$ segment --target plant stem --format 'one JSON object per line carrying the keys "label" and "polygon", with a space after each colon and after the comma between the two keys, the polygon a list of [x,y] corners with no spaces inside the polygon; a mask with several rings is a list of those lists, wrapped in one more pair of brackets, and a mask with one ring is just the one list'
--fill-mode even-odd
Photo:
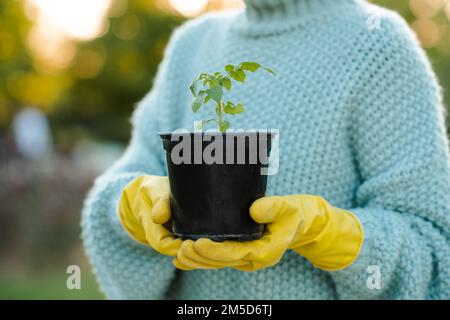
{"label": "plant stem", "polygon": [[218,117],[219,131],[223,132],[222,131],[222,121],[223,123],[222,114],[222,103],[220,102],[217,104],[218,108],[217,113]]}

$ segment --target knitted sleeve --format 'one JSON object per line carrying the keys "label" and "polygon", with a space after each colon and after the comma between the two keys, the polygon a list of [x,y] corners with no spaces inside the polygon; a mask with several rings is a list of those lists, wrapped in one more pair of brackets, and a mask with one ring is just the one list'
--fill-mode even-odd
{"label": "knitted sleeve", "polygon": [[359,98],[354,108],[350,126],[356,164],[359,168],[361,183],[356,193],[357,207],[352,210],[362,222],[365,234],[363,248],[355,264],[344,270],[331,273],[336,285],[337,292],[340,298],[360,299],[374,298],[389,299],[403,298],[416,299],[450,299],[450,177],[448,144],[444,125],[441,92],[425,54],[419,46],[416,39],[404,21],[396,15],[383,19],[380,30],[373,30],[373,39],[367,43],[363,88],[358,90]]}
{"label": "knitted sleeve", "polygon": [[175,274],[175,270],[169,257],[161,255],[149,247],[137,243],[127,235],[118,218],[117,207],[121,192],[125,185],[136,177],[143,174],[166,175],[161,141],[157,133],[162,130],[160,124],[169,104],[173,104],[168,87],[172,86],[171,71],[176,42],[180,32],[177,30],[168,45],[165,53],[165,57],[159,68],[153,88],[147,96],[141,101],[133,115],[133,129],[131,141],[123,156],[114,165],[95,181],[94,185],[86,200],[82,216],[82,235],[85,247],[101,288],[108,298],[115,299],[159,299],[165,296]]}

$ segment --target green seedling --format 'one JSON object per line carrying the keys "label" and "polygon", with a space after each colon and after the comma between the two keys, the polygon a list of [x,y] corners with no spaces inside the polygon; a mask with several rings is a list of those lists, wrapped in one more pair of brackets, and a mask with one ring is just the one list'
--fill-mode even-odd
{"label": "green seedling", "polygon": [[192,105],[192,110],[195,114],[200,110],[202,106],[210,103],[214,103],[216,117],[211,119],[202,120],[196,128],[202,130],[205,125],[214,122],[216,123],[220,132],[226,132],[230,125],[229,121],[224,120],[224,114],[231,115],[242,114],[245,110],[243,103],[234,103],[230,101],[223,102],[223,96],[224,90],[231,91],[234,82],[239,83],[244,83],[247,77],[248,72],[255,72],[258,70],[263,70],[268,72],[273,75],[276,75],[271,69],[264,67],[258,63],[254,62],[243,62],[237,65],[233,65],[229,64],[224,67],[225,73],[217,72],[210,74],[206,73],[202,73],[193,80],[190,86],[190,90],[194,98]]}

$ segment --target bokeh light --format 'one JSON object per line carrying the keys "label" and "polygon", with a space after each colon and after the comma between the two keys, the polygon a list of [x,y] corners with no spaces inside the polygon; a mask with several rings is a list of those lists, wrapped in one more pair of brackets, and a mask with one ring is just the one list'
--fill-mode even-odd
{"label": "bokeh light", "polygon": [[128,14],[124,16],[123,16],[121,20],[115,27],[113,30],[114,33],[119,39],[124,40],[131,40],[137,36],[140,31],[141,27],[141,22],[139,17],[133,14]]}
{"label": "bokeh light", "polygon": [[416,33],[418,37],[421,41],[423,47],[427,48],[431,48],[437,45],[440,39],[440,29],[436,22],[430,19],[424,19],[419,19],[413,22],[411,26]]}
{"label": "bokeh light", "polygon": [[105,61],[105,57],[106,53],[101,49],[95,48],[91,48],[87,49],[84,49],[79,52],[73,64],[73,71],[74,75],[78,78],[83,79],[95,78],[101,71],[104,65]]}
{"label": "bokeh light", "polygon": [[38,23],[43,23],[47,24],[71,37],[84,40],[92,39],[98,36],[103,32],[105,27],[104,22],[104,18],[111,4],[111,0],[29,0],[38,8]]}
{"label": "bokeh light", "polygon": [[412,14],[417,18],[411,24],[411,26],[416,33],[421,42],[422,46],[425,48],[432,48],[437,47],[441,52],[447,52],[445,46],[449,44],[443,43],[447,39],[448,21],[443,21],[439,18],[441,12],[449,18],[448,12],[450,4],[450,0],[409,0],[409,7]]}
{"label": "bokeh light", "polygon": [[169,0],[170,5],[181,14],[188,17],[192,17],[199,14],[200,13],[205,9],[208,3],[208,0]]}
{"label": "bokeh light", "polygon": [[447,0],[410,0],[409,3],[410,8],[412,12],[416,17],[421,18],[430,18],[434,16],[444,5],[446,1]]}
{"label": "bokeh light", "polygon": [[446,1],[449,3],[447,3],[445,11],[446,11],[447,18],[450,22],[450,1]]}
{"label": "bokeh light", "polygon": [[107,31],[108,23],[107,16],[108,10],[111,5],[111,0],[27,0],[27,12],[29,16],[34,22],[33,27],[28,36],[28,44],[31,51],[35,58],[34,64],[36,68],[46,72],[51,72],[69,67],[76,53],[76,47],[73,41],[85,41],[93,39],[102,35]]}

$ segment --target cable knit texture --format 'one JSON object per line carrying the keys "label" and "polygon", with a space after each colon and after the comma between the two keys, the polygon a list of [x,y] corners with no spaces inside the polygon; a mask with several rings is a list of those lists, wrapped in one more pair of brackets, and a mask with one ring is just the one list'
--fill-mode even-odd
{"label": "cable knit texture", "polygon": [[[185,24],[175,32],[167,48],[152,90],[141,102],[133,116],[134,128],[130,145],[121,159],[97,180],[86,201],[82,221],[84,243],[102,289],[110,299],[136,298],[149,299],[170,298],[185,299],[450,299],[450,177],[448,143],[445,132],[441,92],[428,60],[406,23],[395,13],[358,0],[246,0],[246,10],[222,14],[208,14]],[[178,271],[173,266],[170,259],[130,239],[120,224],[116,209],[120,193],[125,184],[140,174],[166,175],[165,155],[157,132],[185,128],[193,129],[193,121],[201,119],[191,113],[189,83],[198,73],[220,70],[225,64],[256,61],[275,70],[278,76],[272,78],[260,73],[251,74],[246,84],[233,86],[233,98],[247,105],[247,112],[234,118],[232,123],[235,128],[280,128],[280,165],[278,174],[269,177],[267,194],[313,194],[322,196],[335,206],[352,211],[359,217],[365,232],[363,248],[356,262],[346,269],[334,273],[315,269],[305,258],[290,250],[275,267],[250,273],[228,269],[216,270]],[[371,275],[369,266],[377,266],[381,273],[381,288],[370,289],[367,284]],[[378,19],[380,28],[368,28],[368,18]],[[201,118],[207,118],[214,108],[204,108]]]}

